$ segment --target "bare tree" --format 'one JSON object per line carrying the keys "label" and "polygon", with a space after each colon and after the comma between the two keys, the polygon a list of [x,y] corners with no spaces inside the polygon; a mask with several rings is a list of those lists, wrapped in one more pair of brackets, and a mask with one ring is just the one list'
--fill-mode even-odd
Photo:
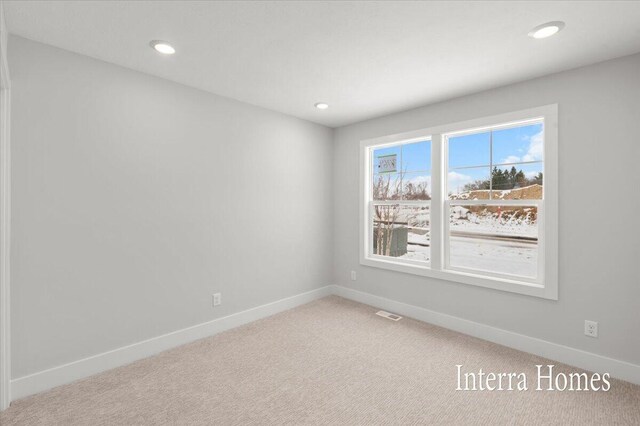
{"label": "bare tree", "polygon": [[[377,205],[374,207],[375,213],[374,223],[376,231],[376,235],[375,254],[390,256],[391,252],[391,246],[393,235],[393,231],[399,211],[399,205]],[[402,172],[397,177],[393,183],[390,175],[384,176],[379,176],[373,187],[373,196],[374,200],[392,200],[399,199],[401,195],[402,181]]]}

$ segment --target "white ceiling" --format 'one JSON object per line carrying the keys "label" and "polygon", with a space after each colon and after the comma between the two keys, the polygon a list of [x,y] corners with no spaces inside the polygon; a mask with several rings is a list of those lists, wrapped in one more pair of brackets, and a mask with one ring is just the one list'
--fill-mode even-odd
{"label": "white ceiling", "polygon": [[[640,51],[640,2],[542,2],[281,2],[97,1],[5,1],[7,24],[11,33],[229,97],[334,127],[478,91]],[[566,28],[556,36],[542,40],[534,40],[526,35],[535,25],[554,20],[565,20]],[[168,40],[176,47],[177,53],[170,57],[160,56],[147,45],[151,39]],[[321,111],[312,106],[319,101],[330,103],[330,109]]]}

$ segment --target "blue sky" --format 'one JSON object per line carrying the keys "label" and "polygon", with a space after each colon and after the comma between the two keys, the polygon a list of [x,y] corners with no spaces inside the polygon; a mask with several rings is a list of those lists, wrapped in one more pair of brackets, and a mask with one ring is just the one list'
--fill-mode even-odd
{"label": "blue sky", "polygon": [[[542,135],[543,125],[539,123],[518,127],[493,131],[493,164],[501,168],[512,168],[511,164],[515,165],[516,169],[522,170],[529,178],[542,171]],[[449,138],[449,175],[448,179],[449,191],[456,192],[466,184],[478,179],[488,179],[490,174],[490,132],[479,133]],[[378,157],[386,155],[395,154],[397,158],[398,169],[405,172],[404,181],[425,181],[430,182],[431,148],[429,141],[419,142],[379,149],[374,151],[374,173],[378,165]],[[532,161],[539,162],[531,164],[521,164]],[[508,166],[498,166],[509,162]]]}

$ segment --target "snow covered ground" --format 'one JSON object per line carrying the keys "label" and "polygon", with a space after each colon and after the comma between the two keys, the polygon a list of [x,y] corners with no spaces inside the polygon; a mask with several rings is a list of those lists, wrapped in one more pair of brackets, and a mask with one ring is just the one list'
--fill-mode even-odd
{"label": "snow covered ground", "polygon": [[475,212],[471,210],[469,206],[455,206],[451,208],[450,229],[453,233],[457,231],[462,232],[501,236],[522,237],[537,237],[537,211],[536,207],[526,207],[518,208],[517,212],[506,210],[503,212],[491,212],[484,210]]}
{"label": "snow covered ground", "polygon": [[452,235],[450,241],[450,266],[530,277],[536,277],[538,247],[537,240],[538,232],[536,207],[507,208],[503,211],[497,211],[479,210],[474,212],[469,208],[462,206],[452,207],[450,222],[450,231]]}
{"label": "snow covered ground", "polygon": [[499,273],[530,277],[535,277],[537,269],[537,244],[526,244],[503,241],[495,241],[484,239],[457,237],[451,237],[450,250],[450,264],[455,267],[460,267],[477,270],[484,270]]}
{"label": "snow covered ground", "polygon": [[[455,267],[477,270],[484,270],[499,273],[516,275],[528,277],[535,277],[537,269],[537,259],[538,253],[537,244],[520,243],[507,241],[496,241],[485,239],[458,237],[451,237],[450,250],[450,264]],[[409,244],[407,253],[399,258],[428,262],[430,258],[430,247]]]}
{"label": "snow covered ground", "polygon": [[[455,267],[530,277],[535,277],[537,270],[538,245],[537,240],[537,212],[534,207],[519,208],[517,212],[507,210],[503,212],[480,210],[475,212],[463,206],[454,206],[450,218],[450,229],[452,233],[450,240],[450,264]],[[428,262],[430,259],[430,248],[429,233],[424,227],[429,224],[424,216],[417,222],[410,214],[405,216],[409,223],[420,222],[420,229],[409,229],[407,253],[400,258]]]}
{"label": "snow covered ground", "polygon": [[430,247],[426,244],[430,244],[428,234],[422,235],[412,232],[408,232],[408,239],[409,243],[407,247],[407,253],[400,258],[403,258],[428,262],[430,259]]}

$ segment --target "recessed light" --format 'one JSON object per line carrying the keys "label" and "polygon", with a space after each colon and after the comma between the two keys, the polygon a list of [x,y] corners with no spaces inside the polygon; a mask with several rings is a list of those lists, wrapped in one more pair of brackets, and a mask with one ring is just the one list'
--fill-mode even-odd
{"label": "recessed light", "polygon": [[320,102],[315,104],[315,107],[322,110],[326,109],[330,106],[328,104],[323,102]]}
{"label": "recessed light", "polygon": [[150,46],[153,48],[158,52],[166,55],[170,55],[175,53],[175,49],[168,42],[159,40],[154,40],[150,42]]}
{"label": "recessed light", "polygon": [[553,21],[537,26],[531,30],[528,34],[531,38],[540,39],[549,37],[557,33],[565,27],[565,23],[561,21]]}

